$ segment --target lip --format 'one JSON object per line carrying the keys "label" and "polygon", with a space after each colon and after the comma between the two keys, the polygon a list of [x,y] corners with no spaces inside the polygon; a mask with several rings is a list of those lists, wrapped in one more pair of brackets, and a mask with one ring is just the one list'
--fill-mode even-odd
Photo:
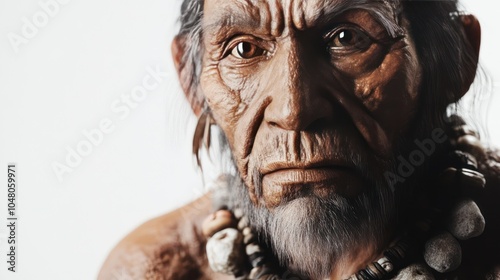
{"label": "lip", "polygon": [[319,165],[315,167],[299,168],[295,165],[291,168],[285,168],[281,166],[267,173],[263,177],[263,197],[268,207],[274,207],[298,198],[312,195],[320,197],[326,197],[333,194],[348,197],[355,196],[361,192],[364,184],[361,176],[358,176],[355,170],[346,166],[328,165]]}
{"label": "lip", "polygon": [[273,173],[283,171],[288,171],[299,170],[308,171],[314,172],[314,170],[327,169],[336,169],[343,170],[354,169],[355,166],[344,161],[338,160],[320,160],[322,161],[308,162],[273,162],[268,164],[261,168],[260,173],[264,176]]}
{"label": "lip", "polygon": [[323,183],[329,181],[333,179],[337,179],[339,174],[352,173],[346,168],[324,167],[319,168],[298,169],[296,168],[280,169],[276,171],[269,173],[265,176],[269,180],[277,182],[283,181],[283,183],[292,184],[296,183],[305,184]]}

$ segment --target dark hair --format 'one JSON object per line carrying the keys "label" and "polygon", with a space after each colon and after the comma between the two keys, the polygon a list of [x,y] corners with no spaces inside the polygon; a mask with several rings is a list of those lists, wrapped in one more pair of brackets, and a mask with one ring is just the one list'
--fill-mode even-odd
{"label": "dark hair", "polygon": [[424,125],[433,124],[440,127],[444,127],[446,109],[449,105],[458,101],[466,89],[464,84],[475,76],[478,57],[467,39],[462,27],[457,6],[457,0],[435,1],[417,1],[407,0],[402,2],[404,14],[410,25],[409,30],[415,43],[418,56],[422,69],[422,81],[420,91],[421,101],[420,112],[422,118],[419,124]]}

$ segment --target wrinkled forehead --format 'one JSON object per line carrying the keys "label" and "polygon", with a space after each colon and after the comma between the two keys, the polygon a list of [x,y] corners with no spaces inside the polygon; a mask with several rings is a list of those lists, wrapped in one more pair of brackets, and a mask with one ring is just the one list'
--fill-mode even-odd
{"label": "wrinkled forehead", "polygon": [[331,19],[349,10],[358,9],[365,10],[368,12],[386,28],[389,34],[394,37],[399,36],[402,31],[399,25],[400,5],[400,0],[205,0],[203,25],[205,29],[214,29],[234,25],[245,25],[250,27],[261,28],[265,25],[273,35],[283,33],[283,29],[291,27],[301,30],[325,24]]}

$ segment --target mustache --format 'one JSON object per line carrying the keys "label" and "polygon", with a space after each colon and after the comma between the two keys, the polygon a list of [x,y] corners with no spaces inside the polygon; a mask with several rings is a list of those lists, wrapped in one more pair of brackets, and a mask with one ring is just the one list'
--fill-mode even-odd
{"label": "mustache", "polygon": [[[380,174],[391,166],[390,160],[382,159],[376,156],[366,144],[361,135],[351,128],[341,126],[337,126],[316,131],[285,131],[265,133],[257,136],[253,150],[248,159],[247,171],[255,188],[256,197],[262,197],[262,180],[264,175],[271,172],[288,168],[297,168],[301,169],[325,167],[344,168],[349,169],[368,181],[374,181],[380,179]],[[253,158],[252,154],[258,155]]]}

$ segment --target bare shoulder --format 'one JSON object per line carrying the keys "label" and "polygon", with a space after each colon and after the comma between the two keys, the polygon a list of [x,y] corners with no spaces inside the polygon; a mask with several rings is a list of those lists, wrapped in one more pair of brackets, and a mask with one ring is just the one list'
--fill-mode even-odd
{"label": "bare shoulder", "polygon": [[140,226],[124,238],[112,251],[107,258],[98,276],[98,280],[106,280],[153,279],[212,279],[207,268],[207,263],[204,252],[206,240],[201,233],[201,224],[203,220],[211,211],[210,195],[206,195],[175,211],[153,219]]}

